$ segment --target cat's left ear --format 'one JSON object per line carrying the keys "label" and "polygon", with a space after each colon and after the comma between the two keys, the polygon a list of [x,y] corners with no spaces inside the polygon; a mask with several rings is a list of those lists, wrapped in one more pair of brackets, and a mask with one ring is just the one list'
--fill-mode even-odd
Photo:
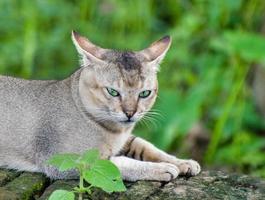
{"label": "cat's left ear", "polygon": [[86,66],[90,64],[91,63],[97,63],[104,62],[104,55],[108,50],[97,46],[90,41],[86,38],[82,36],[78,33],[76,31],[72,31],[72,39],[75,46],[77,50],[81,57],[81,64],[82,66]]}
{"label": "cat's left ear", "polygon": [[152,64],[157,64],[157,65],[162,61],[168,50],[170,48],[171,42],[172,41],[170,36],[166,36],[153,43],[147,48],[139,52],[141,54],[144,56],[146,62],[148,62]]}

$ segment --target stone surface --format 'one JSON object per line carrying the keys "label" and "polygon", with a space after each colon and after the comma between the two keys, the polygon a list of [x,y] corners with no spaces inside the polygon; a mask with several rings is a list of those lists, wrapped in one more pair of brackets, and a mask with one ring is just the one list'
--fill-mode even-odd
{"label": "stone surface", "polygon": [[[160,200],[158,199],[167,200],[184,199],[191,200],[189,199],[212,200],[217,199],[260,200],[265,199],[265,181],[258,178],[254,178],[246,175],[230,174],[217,171],[206,171],[197,176],[189,178],[181,177],[169,183],[152,182],[144,181],[140,181],[133,183],[126,183],[127,191],[122,193],[118,193],[108,194],[98,189],[93,190],[91,198],[85,196],[84,199],[117,200]],[[47,199],[54,190],[61,189],[70,190],[78,184],[78,180],[72,180],[66,181],[60,180],[51,182],[44,176],[40,174],[24,173],[16,178],[15,174],[9,175],[15,172],[9,172],[5,171],[9,176],[15,179],[9,178],[10,182],[6,182],[4,186],[0,187],[0,200],[31,199],[38,199],[43,200]]]}
{"label": "stone surface", "polygon": [[1,169],[0,170],[0,187],[4,185],[8,182],[12,181],[15,178],[20,175],[20,173],[13,170]]}
{"label": "stone surface", "polygon": [[156,200],[160,199],[164,200],[183,199],[187,200],[198,199],[210,200],[217,199],[237,199],[241,200],[258,199],[265,199],[265,181],[256,178],[248,177],[250,176],[232,174],[228,175],[224,173],[220,172],[202,172],[199,176],[190,178],[188,179],[184,177],[176,179],[172,182],[165,184],[158,183],[154,182],[138,182],[127,186],[128,190],[125,193],[108,195],[99,190],[95,191],[92,195],[95,199],[125,199],[142,200],[147,199],[152,200]]}
{"label": "stone surface", "polygon": [[19,199],[23,200],[34,199],[38,198],[43,192],[44,188],[45,189],[49,182],[48,178],[46,178],[43,174],[35,173],[31,173],[25,172],[10,182],[9,182],[0,188],[0,200],[15,200]]}
{"label": "stone surface", "polygon": [[48,198],[52,193],[54,191],[58,189],[62,189],[70,191],[71,190],[78,185],[78,180],[69,180],[65,181],[61,180],[57,180],[59,181],[56,181],[50,185],[50,186],[46,188],[45,192],[43,193],[39,199],[40,200],[44,200],[48,199]]}

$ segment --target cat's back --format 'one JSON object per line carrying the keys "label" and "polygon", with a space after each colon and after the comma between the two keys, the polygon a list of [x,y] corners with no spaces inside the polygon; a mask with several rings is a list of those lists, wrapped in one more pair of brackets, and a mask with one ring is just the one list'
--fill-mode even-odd
{"label": "cat's back", "polygon": [[48,90],[50,85],[54,84],[55,83],[59,81],[51,80],[46,81],[38,80],[27,80],[19,78],[17,78],[9,76],[4,76],[0,75],[0,103],[6,100],[11,99],[15,100],[18,102],[21,100],[33,100],[41,96],[45,90]]}
{"label": "cat's back", "polygon": [[2,76],[1,74],[0,79],[0,105],[4,106],[3,103],[6,106],[12,102],[17,101],[17,103],[18,103],[23,100],[23,98],[30,94],[30,90],[27,91],[27,85],[31,85],[30,81],[22,79],[12,77],[8,76]]}
{"label": "cat's back", "polygon": [[6,92],[8,89],[13,87],[18,84],[26,84],[28,81],[29,83],[29,81],[22,79],[9,76],[0,75],[0,92]]}
{"label": "cat's back", "polygon": [[2,92],[9,93],[13,93],[13,94],[18,92],[21,94],[24,92],[34,92],[34,90],[42,88],[44,88],[52,83],[58,82],[55,80],[49,80],[45,81],[41,80],[27,80],[25,79],[8,76],[6,76],[0,75],[0,93]]}
{"label": "cat's back", "polygon": [[48,95],[50,88],[56,86],[52,86],[58,81],[46,81],[28,80],[6,76],[0,76],[0,108],[1,114],[0,118],[6,119],[10,117],[14,118],[19,115],[24,115],[24,116],[28,114],[29,116],[33,117],[33,113],[37,114],[38,107],[41,107],[44,101],[43,98]]}
{"label": "cat's back", "polygon": [[[63,106],[61,99],[67,99],[69,85],[67,79],[60,81],[53,80],[49,81],[27,80],[5,76],[0,76],[0,152],[4,150],[2,149],[5,144],[13,144],[13,146],[17,146],[21,142],[17,141],[18,134],[26,143],[31,143],[34,136],[46,123],[50,124],[51,121],[55,121],[58,114],[54,114],[65,110],[60,108]],[[24,149],[24,146],[20,148]],[[0,160],[1,158],[1,152],[0,154]]]}

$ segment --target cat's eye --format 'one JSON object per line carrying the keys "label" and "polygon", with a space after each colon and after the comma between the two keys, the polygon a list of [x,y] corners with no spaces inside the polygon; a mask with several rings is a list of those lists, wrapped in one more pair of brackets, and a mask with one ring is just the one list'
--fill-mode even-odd
{"label": "cat's eye", "polygon": [[144,90],[146,91],[142,91],[139,95],[140,98],[148,98],[146,97],[150,96],[151,92],[150,90]]}
{"label": "cat's eye", "polygon": [[114,97],[120,96],[119,92],[115,90],[112,88],[106,87],[108,88],[106,88],[109,94]]}

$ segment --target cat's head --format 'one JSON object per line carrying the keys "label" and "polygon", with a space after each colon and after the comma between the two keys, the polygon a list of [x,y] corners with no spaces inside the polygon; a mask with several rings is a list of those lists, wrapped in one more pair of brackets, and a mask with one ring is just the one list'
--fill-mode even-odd
{"label": "cat's head", "polygon": [[79,91],[82,101],[88,112],[94,116],[98,120],[102,122],[109,121],[117,123],[123,126],[128,126],[133,124],[143,117],[152,107],[156,99],[158,90],[157,73],[159,69],[159,65],[170,46],[171,42],[171,38],[167,36],[155,42],[149,47],[140,51],[119,51],[107,49],[104,49],[93,44],[86,38],[73,31],[72,34],[72,39],[81,58],[81,63],[83,70],[80,79]]}

